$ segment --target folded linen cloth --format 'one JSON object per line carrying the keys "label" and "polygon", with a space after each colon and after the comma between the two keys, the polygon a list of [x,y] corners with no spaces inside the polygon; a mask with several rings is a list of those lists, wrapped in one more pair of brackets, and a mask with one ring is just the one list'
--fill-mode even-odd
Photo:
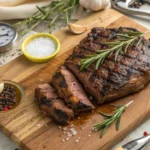
{"label": "folded linen cloth", "polygon": [[0,0],[0,20],[21,19],[29,17],[37,11],[37,10],[36,6],[38,5],[40,7],[48,5],[52,0]]}

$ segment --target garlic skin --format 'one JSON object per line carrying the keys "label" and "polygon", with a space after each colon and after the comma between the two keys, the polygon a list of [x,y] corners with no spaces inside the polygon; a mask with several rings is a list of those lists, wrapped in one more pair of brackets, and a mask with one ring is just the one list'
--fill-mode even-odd
{"label": "garlic skin", "polygon": [[4,88],[4,83],[0,83],[0,92],[1,94]]}
{"label": "garlic skin", "polygon": [[110,1],[111,0],[80,0],[80,4],[83,8],[92,10],[93,11],[97,11],[101,10],[105,8],[109,5]]}

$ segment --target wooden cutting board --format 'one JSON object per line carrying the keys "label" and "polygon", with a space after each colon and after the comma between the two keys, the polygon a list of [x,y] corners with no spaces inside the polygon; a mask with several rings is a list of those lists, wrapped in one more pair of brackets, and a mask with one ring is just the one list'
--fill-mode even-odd
{"label": "wooden cutting board", "polygon": [[[122,26],[127,27],[132,27],[142,31],[148,30],[119,13],[115,11],[110,9],[105,10],[100,12],[95,13],[88,17],[77,22],[79,24],[87,25],[91,28],[87,32],[81,35],[73,35],[68,32],[67,27],[54,34],[60,39],[61,45],[61,50],[57,57],[48,63],[40,64],[33,63],[28,60],[23,56],[18,58],[6,65],[0,68],[0,79],[12,80],[17,82],[24,88],[25,92],[24,100],[22,102],[16,109],[9,112],[0,113],[0,129],[13,141],[20,146],[21,149],[30,150],[71,150],[110,150],[115,144],[121,140],[137,127],[143,122],[150,117],[150,85],[140,92],[121,99],[114,103],[120,104],[124,104],[130,101],[130,100],[134,100],[134,103],[124,112],[121,123],[121,127],[119,131],[116,131],[114,124],[110,127],[105,135],[101,140],[99,137],[100,132],[94,132],[90,133],[92,126],[102,121],[102,117],[97,114],[92,115],[90,119],[86,121],[83,125],[86,129],[82,130],[80,125],[74,126],[77,131],[77,136],[74,136],[65,142],[60,141],[65,137],[62,130],[58,128],[59,126],[55,124],[49,119],[43,116],[39,109],[37,104],[34,98],[34,90],[37,85],[41,83],[49,82],[53,73],[55,72],[57,68],[61,65],[71,52],[73,47],[78,44],[80,40],[84,38],[90,30],[92,28],[97,26],[108,27],[118,27]],[[80,142],[78,143],[75,142],[78,136],[80,138]],[[89,138],[89,132],[91,136]]]}

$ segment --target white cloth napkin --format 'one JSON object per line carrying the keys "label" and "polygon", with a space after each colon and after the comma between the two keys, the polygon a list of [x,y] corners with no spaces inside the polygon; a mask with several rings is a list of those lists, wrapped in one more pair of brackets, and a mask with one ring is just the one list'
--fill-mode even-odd
{"label": "white cloth napkin", "polygon": [[[38,10],[37,9],[36,6],[38,5],[40,7],[44,6],[49,4],[51,0],[0,0],[0,20],[4,20],[17,19],[21,19],[29,17],[34,13]],[[7,3],[4,3],[5,2]]]}

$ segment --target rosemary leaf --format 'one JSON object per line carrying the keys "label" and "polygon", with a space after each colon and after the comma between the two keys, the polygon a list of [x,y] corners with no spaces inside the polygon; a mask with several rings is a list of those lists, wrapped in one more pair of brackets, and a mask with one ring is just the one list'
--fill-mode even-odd
{"label": "rosemary leaf", "polygon": [[124,53],[127,53],[128,47],[130,46],[131,42],[127,43],[127,44],[124,50]]}
{"label": "rosemary leaf", "polygon": [[[54,0],[47,5],[48,6],[41,7],[37,6],[37,12],[35,13],[30,17],[25,20],[19,22],[15,24],[14,25],[14,26],[17,30],[21,36],[29,32],[37,26],[38,26],[40,22],[47,21],[49,21],[50,27],[50,31],[53,26],[54,26],[57,21],[61,19],[62,20],[66,22],[64,23],[69,23],[70,18],[73,11],[75,7],[79,6],[79,0]],[[28,24],[28,28],[27,31],[24,31],[24,29]],[[19,27],[18,25],[19,23]]]}
{"label": "rosemary leaf", "polygon": [[118,57],[120,54],[124,54],[128,52],[127,51],[129,47],[129,46],[133,46],[138,39],[138,42],[136,46],[138,46],[142,41],[144,37],[144,34],[149,32],[149,31],[144,33],[138,32],[125,32],[125,35],[124,32],[121,34],[116,34],[116,36],[120,36],[126,38],[124,39],[119,39],[119,41],[111,42],[106,42],[102,44],[108,45],[108,49],[104,49],[98,50],[95,52],[97,53],[89,56],[91,57],[87,56],[83,59],[82,58],[81,63],[80,69],[82,72],[82,70],[87,68],[90,65],[96,61],[95,68],[96,69],[98,69],[100,65],[102,65],[105,60],[106,59],[114,53],[115,53],[115,61],[117,61]]}
{"label": "rosemary leaf", "polygon": [[65,20],[66,26],[69,22],[69,20],[68,11],[65,11]]}
{"label": "rosemary leaf", "polygon": [[125,111],[126,107],[127,107],[131,104],[132,104],[133,101],[131,101],[125,105],[118,107],[117,108],[114,112],[114,114],[106,119],[101,123],[94,126],[92,127],[97,131],[102,129],[100,136],[102,138],[109,126],[116,120],[116,130],[119,130],[121,118],[123,112]]}
{"label": "rosemary leaf", "polygon": [[108,118],[112,117],[112,115],[107,115],[101,112],[98,113],[101,114],[103,117]]}
{"label": "rosemary leaf", "polygon": [[96,64],[96,68],[97,70],[102,60],[102,58],[99,58]]}
{"label": "rosemary leaf", "polygon": [[109,120],[107,119],[105,120],[100,124],[95,125],[94,127],[97,131],[104,127],[107,122],[108,124]]}
{"label": "rosemary leaf", "polygon": [[132,36],[130,35],[135,36],[139,36],[143,33],[139,32],[131,32],[127,31],[129,32],[125,31],[122,33]]}
{"label": "rosemary leaf", "polygon": [[135,45],[138,46],[139,46],[144,37],[140,37],[140,38],[137,44]]}
{"label": "rosemary leaf", "polygon": [[101,138],[102,138],[108,128],[108,126],[105,126],[101,132],[100,137]]}
{"label": "rosemary leaf", "polygon": [[121,47],[116,51],[115,56],[115,61],[117,61],[119,55],[122,50],[122,47]]}
{"label": "rosemary leaf", "polygon": [[53,26],[55,23],[58,17],[58,15],[56,15],[50,23],[50,28],[53,27]]}
{"label": "rosemary leaf", "polygon": [[120,127],[121,115],[120,115],[117,120],[116,125],[116,130],[119,130]]}
{"label": "rosemary leaf", "polygon": [[36,6],[39,11],[44,15],[46,14],[45,10],[41,7],[41,8],[37,6]]}
{"label": "rosemary leaf", "polygon": [[[96,52],[100,54],[101,53],[103,53],[107,51],[111,51],[111,49],[106,49],[104,50],[97,50]],[[92,56],[92,55],[91,54],[91,56]]]}
{"label": "rosemary leaf", "polygon": [[131,39],[131,37],[126,34],[115,34],[118,36],[127,38]]}
{"label": "rosemary leaf", "polygon": [[110,45],[116,45],[120,44],[120,41],[115,41],[117,42],[106,42],[103,44]]}

